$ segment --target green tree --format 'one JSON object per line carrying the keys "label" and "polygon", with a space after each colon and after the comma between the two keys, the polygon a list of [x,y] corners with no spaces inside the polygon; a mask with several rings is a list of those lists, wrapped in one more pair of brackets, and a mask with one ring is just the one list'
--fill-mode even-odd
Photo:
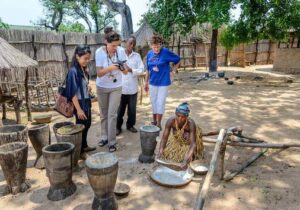
{"label": "green tree", "polygon": [[231,31],[239,42],[248,42],[256,40],[264,39],[281,40],[288,40],[288,31],[295,31],[298,37],[300,37],[300,0],[268,0],[270,1],[262,0],[253,0],[249,1],[245,0],[238,0],[237,3],[241,5],[241,14],[238,20],[233,21],[229,25]]}
{"label": "green tree", "polygon": [[4,29],[8,29],[9,27],[9,25],[3,22],[1,18],[0,19],[0,28]]}
{"label": "green tree", "polygon": [[192,27],[196,24],[200,24],[209,23],[212,27],[211,45],[210,52],[209,71],[217,71],[217,51],[218,29],[223,25],[229,23],[230,19],[230,11],[234,6],[233,0],[152,0],[150,3],[150,10],[146,13],[145,18],[154,29],[165,37],[169,38],[171,34],[178,32],[182,34],[185,34],[191,31]]}
{"label": "green tree", "polygon": [[117,23],[115,19],[115,16],[117,13],[111,11],[106,8],[102,0],[68,0],[68,15],[76,19],[79,18],[83,20],[86,24],[88,26],[89,32],[93,32],[100,33],[106,27],[110,25],[116,27]]}
{"label": "green tree", "polygon": [[58,31],[59,28],[63,21],[64,16],[66,15],[67,5],[67,0],[40,0],[40,2],[44,8],[45,17],[43,18],[41,18],[34,24],[48,28],[51,30]]}
{"label": "green tree", "polygon": [[61,24],[58,29],[58,31],[63,32],[86,32],[86,30],[85,26],[77,21],[73,23],[72,22],[68,22],[64,24]]}
{"label": "green tree", "polygon": [[65,26],[70,23],[75,25],[76,30],[78,30],[78,23],[76,23],[80,18],[87,26],[89,32],[93,32],[100,33],[103,29],[109,25],[117,28],[117,23],[115,19],[116,12],[113,12],[107,9],[102,0],[39,0],[44,7],[45,17],[39,19],[35,24],[53,30],[57,31],[62,30],[68,30],[71,28]]}

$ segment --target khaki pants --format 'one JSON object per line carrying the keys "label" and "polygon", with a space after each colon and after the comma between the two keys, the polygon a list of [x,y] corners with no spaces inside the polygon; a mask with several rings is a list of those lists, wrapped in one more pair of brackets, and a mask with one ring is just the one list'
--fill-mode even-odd
{"label": "khaki pants", "polygon": [[105,88],[97,87],[97,94],[100,113],[101,127],[101,140],[108,140],[109,145],[113,145],[116,144],[116,127],[117,113],[120,102],[122,92],[122,88]]}

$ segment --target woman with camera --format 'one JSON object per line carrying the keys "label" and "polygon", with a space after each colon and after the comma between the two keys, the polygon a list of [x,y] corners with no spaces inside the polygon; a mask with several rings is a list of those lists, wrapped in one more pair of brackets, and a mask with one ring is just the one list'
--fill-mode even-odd
{"label": "woman with camera", "polygon": [[119,106],[122,92],[122,73],[127,75],[128,71],[126,64],[124,68],[123,63],[126,59],[126,56],[123,48],[119,46],[120,44],[120,35],[114,31],[110,27],[105,29],[105,36],[106,46],[97,49],[95,57],[96,63],[97,73],[97,77],[96,81],[98,101],[100,113],[101,125],[101,135],[99,145],[102,147],[108,144],[110,153],[116,151],[116,125],[118,106]]}

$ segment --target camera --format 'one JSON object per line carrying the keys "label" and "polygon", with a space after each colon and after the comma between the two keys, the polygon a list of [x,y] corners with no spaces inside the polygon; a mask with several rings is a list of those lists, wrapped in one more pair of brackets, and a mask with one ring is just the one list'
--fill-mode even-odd
{"label": "camera", "polygon": [[116,64],[122,72],[123,71],[125,70],[124,64],[126,63],[126,60],[122,61],[118,60],[115,62],[112,63],[115,64]]}

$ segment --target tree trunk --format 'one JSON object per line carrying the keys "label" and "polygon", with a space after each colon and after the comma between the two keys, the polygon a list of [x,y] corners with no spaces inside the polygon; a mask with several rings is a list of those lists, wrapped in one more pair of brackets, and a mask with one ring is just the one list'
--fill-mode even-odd
{"label": "tree trunk", "polygon": [[212,33],[211,42],[210,54],[209,67],[209,72],[213,72],[217,71],[217,43],[218,33],[218,29],[213,29]]}
{"label": "tree trunk", "polygon": [[122,21],[121,28],[122,38],[125,39],[129,38],[129,36],[133,34],[133,28],[131,11],[128,5],[126,5],[126,1],[124,0],[123,1],[122,3],[118,2],[115,2],[111,0],[103,0],[103,3],[107,6],[109,10],[116,12],[117,12],[121,15]]}
{"label": "tree trunk", "polygon": [[230,66],[231,61],[230,60],[230,50],[226,50],[225,55],[225,64],[226,66]]}

